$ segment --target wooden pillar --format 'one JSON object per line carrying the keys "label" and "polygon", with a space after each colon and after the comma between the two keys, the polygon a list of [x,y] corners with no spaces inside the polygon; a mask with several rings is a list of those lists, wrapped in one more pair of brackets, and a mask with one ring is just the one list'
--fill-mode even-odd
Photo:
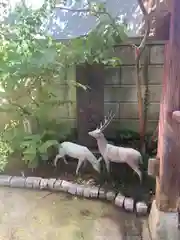
{"label": "wooden pillar", "polygon": [[160,111],[159,132],[158,156],[160,159],[160,166],[159,177],[157,177],[156,198],[157,207],[162,211],[176,211],[178,206],[178,200],[180,192],[180,125],[173,115],[174,111],[180,111],[180,13],[180,0],[171,0],[171,15],[170,32],[169,41],[166,47],[165,56],[164,76],[163,81],[162,95]]}
{"label": "wooden pillar", "polygon": [[77,66],[76,71],[76,81],[83,85],[88,86],[86,91],[80,87],[77,87],[77,117],[78,139],[78,143],[86,146],[92,149],[96,149],[97,145],[96,141],[88,135],[88,131],[95,129],[103,119],[104,115],[104,69],[103,65],[95,64],[92,65],[86,64],[85,65]]}

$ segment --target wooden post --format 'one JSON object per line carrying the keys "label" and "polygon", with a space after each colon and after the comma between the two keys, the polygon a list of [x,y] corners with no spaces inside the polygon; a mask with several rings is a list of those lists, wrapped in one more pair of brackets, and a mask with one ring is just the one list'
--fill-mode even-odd
{"label": "wooden post", "polygon": [[76,71],[76,80],[81,84],[87,86],[87,91],[77,86],[77,117],[78,139],[78,143],[86,146],[92,149],[96,149],[97,145],[96,140],[89,136],[87,132],[96,128],[100,123],[103,119],[104,115],[104,69],[103,65],[97,64],[90,65],[86,63],[85,65],[77,66]]}
{"label": "wooden post", "polygon": [[173,111],[180,111],[180,13],[180,0],[171,0],[171,15],[170,32],[169,41],[166,47],[165,60],[164,74],[163,83],[161,104],[160,111],[159,132],[158,155],[160,159],[160,168],[159,177],[157,177],[156,194],[156,199],[157,207],[162,211],[177,211],[178,199],[180,195],[180,123],[177,122],[175,115],[173,118]]}

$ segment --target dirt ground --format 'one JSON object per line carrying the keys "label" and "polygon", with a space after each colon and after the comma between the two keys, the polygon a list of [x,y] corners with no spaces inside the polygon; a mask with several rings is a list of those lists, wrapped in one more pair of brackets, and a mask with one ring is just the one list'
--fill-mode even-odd
{"label": "dirt ground", "polygon": [[44,191],[39,191],[10,188],[0,188],[0,240],[30,240],[34,239],[39,240],[59,239],[74,240],[107,240],[111,239],[116,240],[138,240],[142,239],[142,224],[146,219],[137,218],[135,215],[123,212],[119,209],[115,208],[111,204],[74,197],[64,194],[57,194]]}

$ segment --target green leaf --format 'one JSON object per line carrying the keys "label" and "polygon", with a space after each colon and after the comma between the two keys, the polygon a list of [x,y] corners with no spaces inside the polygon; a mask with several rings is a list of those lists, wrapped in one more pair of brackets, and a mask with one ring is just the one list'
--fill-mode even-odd
{"label": "green leaf", "polygon": [[54,146],[59,146],[59,142],[56,140],[49,140],[45,142],[38,148],[40,149],[38,149],[41,154],[44,153],[46,153],[49,147]]}

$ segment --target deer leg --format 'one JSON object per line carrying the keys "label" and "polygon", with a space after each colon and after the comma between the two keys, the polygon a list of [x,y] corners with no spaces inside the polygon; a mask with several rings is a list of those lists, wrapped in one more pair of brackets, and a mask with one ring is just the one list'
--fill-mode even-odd
{"label": "deer leg", "polygon": [[79,157],[77,166],[76,171],[76,175],[78,175],[79,170],[82,164],[84,163],[85,159],[84,158],[80,158]]}
{"label": "deer leg", "polygon": [[87,161],[84,160],[83,164],[83,168],[85,168],[87,164]]}
{"label": "deer leg", "polygon": [[104,157],[106,168],[108,173],[110,173],[110,162],[108,158],[106,157]]}
{"label": "deer leg", "polygon": [[127,163],[137,174],[139,177],[141,183],[142,180],[142,174],[138,166],[130,162],[127,162]]}
{"label": "deer leg", "polygon": [[57,165],[57,161],[61,158],[63,158],[64,162],[67,164],[68,164],[65,158],[64,154],[59,154],[61,153],[57,154],[54,160],[54,164],[55,168]]}
{"label": "deer leg", "polygon": [[67,161],[64,155],[63,157],[64,163],[67,164],[69,163]]}

